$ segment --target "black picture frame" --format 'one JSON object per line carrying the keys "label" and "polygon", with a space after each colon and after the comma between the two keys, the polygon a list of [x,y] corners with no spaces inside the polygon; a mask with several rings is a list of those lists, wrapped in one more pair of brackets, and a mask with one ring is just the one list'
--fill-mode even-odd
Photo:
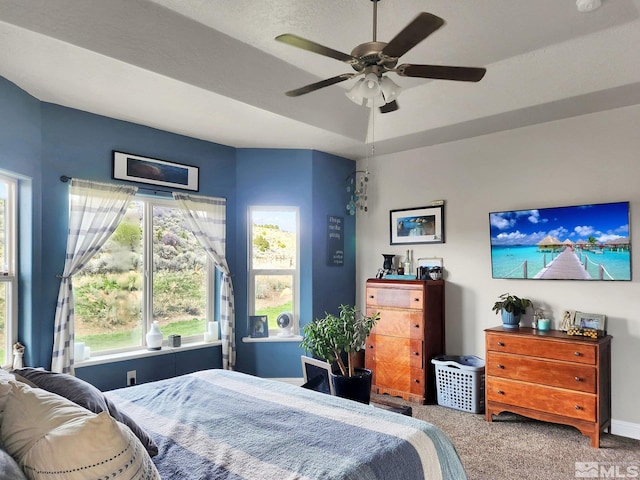
{"label": "black picture frame", "polygon": [[266,338],[269,336],[268,315],[255,315],[253,316],[249,316],[249,326],[248,324],[249,336],[252,338]]}
{"label": "black picture frame", "polygon": [[390,245],[444,243],[444,204],[439,201],[430,206],[393,210],[390,211]]}
{"label": "black picture frame", "polygon": [[197,191],[199,190],[199,168],[194,166],[175,163],[148,157],[117,151],[113,151],[113,162],[112,177],[115,179],[148,184],[178,189]]}

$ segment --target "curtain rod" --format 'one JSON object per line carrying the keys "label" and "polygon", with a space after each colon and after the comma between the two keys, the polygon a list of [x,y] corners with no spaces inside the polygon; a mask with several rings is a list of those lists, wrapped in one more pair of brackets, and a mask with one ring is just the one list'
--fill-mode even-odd
{"label": "curtain rod", "polygon": [[[155,195],[166,196],[171,197],[173,193],[169,191],[149,189],[151,188],[138,187],[138,191],[139,193]],[[73,179],[71,177],[63,175],[59,177],[61,182],[66,183]]]}

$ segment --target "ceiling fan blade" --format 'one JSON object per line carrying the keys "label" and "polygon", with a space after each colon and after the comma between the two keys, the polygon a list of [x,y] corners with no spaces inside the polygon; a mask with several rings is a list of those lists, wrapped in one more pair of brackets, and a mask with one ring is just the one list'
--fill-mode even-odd
{"label": "ceiling fan blade", "polygon": [[379,108],[380,112],[384,114],[385,113],[389,113],[395,111],[399,109],[399,106],[396,100],[393,101],[388,103]]}
{"label": "ceiling fan blade", "polygon": [[311,84],[305,86],[297,89],[286,92],[286,95],[290,97],[295,97],[306,94],[325,87],[336,84],[354,77],[361,74],[355,73],[346,73],[327,79]]}
{"label": "ceiling fan blade", "polygon": [[426,12],[422,12],[390,41],[384,48],[381,53],[384,56],[397,58],[401,56],[444,25],[445,21],[441,18]]}
{"label": "ceiling fan blade", "polygon": [[283,34],[276,37],[275,40],[296,47],[345,62],[351,64],[355,64],[359,63],[359,59],[348,54],[335,50],[312,41],[293,34]]}
{"label": "ceiling fan blade", "polygon": [[486,68],[449,66],[427,65],[422,65],[402,64],[395,69],[396,73],[401,76],[460,81],[473,82],[478,82],[483,78],[486,72]]}

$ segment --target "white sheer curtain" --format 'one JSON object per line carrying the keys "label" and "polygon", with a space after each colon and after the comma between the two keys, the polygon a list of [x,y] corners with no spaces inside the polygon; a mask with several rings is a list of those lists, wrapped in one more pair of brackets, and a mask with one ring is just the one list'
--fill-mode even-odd
{"label": "white sheer curtain", "polygon": [[138,187],[107,184],[76,179],[71,179],[69,200],[69,226],[64,270],[62,275],[55,317],[54,341],[51,370],[60,373],[73,373],[74,333],[73,320],[74,316],[73,301],[72,276],[80,270],[98,251],[115,230],[123,216],[130,200],[137,190]]}
{"label": "white sheer curtain", "polygon": [[222,339],[223,368],[233,370],[236,362],[234,295],[232,282],[225,255],[226,247],[226,198],[213,198],[173,192],[173,197],[177,201],[198,241],[205,250],[216,266],[222,273],[222,283],[220,291],[220,316]]}

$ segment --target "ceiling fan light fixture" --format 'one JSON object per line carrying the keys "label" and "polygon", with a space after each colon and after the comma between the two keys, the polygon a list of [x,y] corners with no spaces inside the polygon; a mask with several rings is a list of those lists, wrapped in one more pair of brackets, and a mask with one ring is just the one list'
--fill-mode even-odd
{"label": "ceiling fan light fixture", "polygon": [[385,103],[389,103],[397,99],[399,95],[402,91],[402,88],[390,79],[389,77],[383,76],[380,81],[380,86],[382,93],[384,97]]}
{"label": "ceiling fan light fixture", "polygon": [[361,86],[365,79],[360,79],[345,93],[348,98],[355,103],[360,106],[364,106],[366,102],[365,98],[361,92]]}
{"label": "ceiling fan light fixture", "polygon": [[376,74],[372,73],[368,73],[364,78],[361,83],[360,88],[361,93],[364,98],[371,99],[379,95],[381,90],[380,83],[378,78]]}
{"label": "ceiling fan light fixture", "polygon": [[597,9],[601,6],[601,0],[576,0],[576,5],[579,12],[587,13],[593,11]]}

